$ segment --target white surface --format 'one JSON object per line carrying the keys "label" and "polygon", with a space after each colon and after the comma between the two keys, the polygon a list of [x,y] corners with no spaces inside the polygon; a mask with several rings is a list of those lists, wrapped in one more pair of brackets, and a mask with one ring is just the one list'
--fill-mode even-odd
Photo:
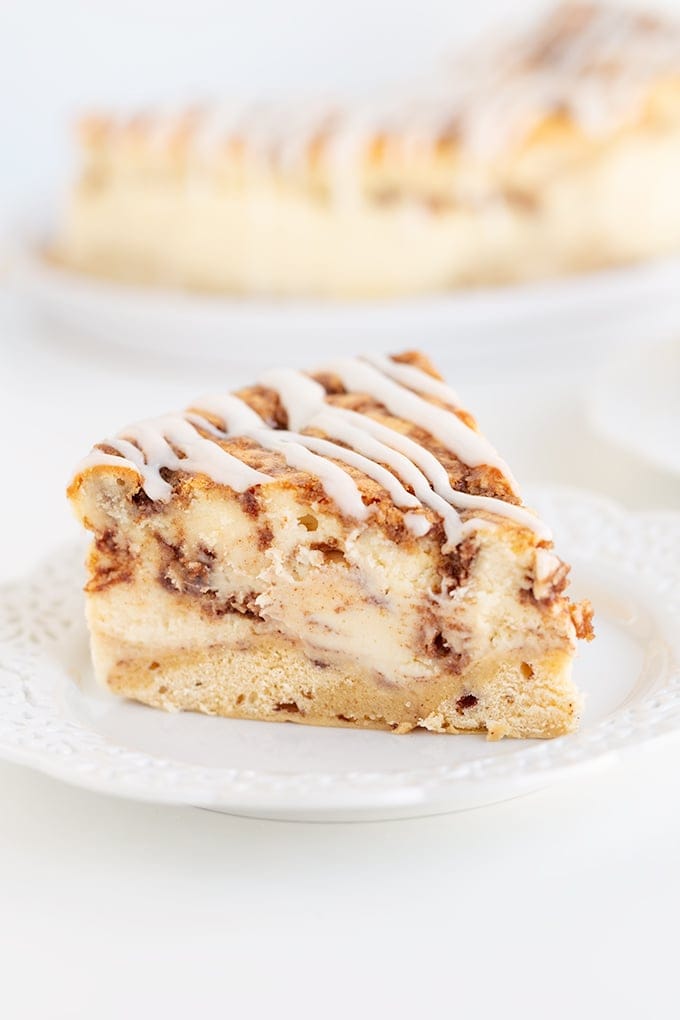
{"label": "white surface", "polygon": [[300,821],[370,821],[464,810],[510,799],[609,763],[652,739],[680,732],[680,638],[676,629],[680,610],[680,515],[627,513],[600,498],[562,488],[532,491],[530,501],[553,526],[557,547],[574,567],[574,597],[591,597],[596,613],[598,640],[580,650],[574,676],[587,701],[579,733],[559,740],[489,742],[477,734],[458,739],[422,732],[407,736],[209,718],[190,713],[166,714],[126,702],[98,689],[92,676],[82,602],[82,546],[51,555],[30,577],[4,589],[0,609],[0,757],[25,764],[88,789],[149,801],[200,806],[247,816]]}
{"label": "white surface", "polygon": [[362,350],[376,352],[413,346],[413,337],[425,336],[431,356],[484,371],[489,359],[509,369],[528,356],[545,366],[566,366],[585,355],[592,358],[635,338],[657,341],[680,332],[680,259],[676,258],[557,280],[392,301],[343,303],[303,300],[284,301],[210,296],[134,287],[97,280],[50,265],[39,255],[37,246],[26,239],[18,244],[11,265],[10,281],[17,293],[47,319],[72,335],[150,355],[210,362],[230,371],[269,366],[272,340],[285,349],[286,363],[305,366],[316,358],[320,336],[328,347],[341,351],[361,337]]}
{"label": "white surface", "polygon": [[588,393],[588,412],[594,427],[605,439],[670,472],[680,476],[680,342],[676,333],[672,339],[646,346],[625,346],[606,359],[596,374]]}

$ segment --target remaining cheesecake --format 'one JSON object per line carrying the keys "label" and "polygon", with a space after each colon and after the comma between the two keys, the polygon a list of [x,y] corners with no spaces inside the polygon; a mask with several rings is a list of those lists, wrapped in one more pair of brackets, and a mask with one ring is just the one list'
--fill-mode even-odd
{"label": "remaining cheesecake", "polygon": [[307,375],[293,370],[269,371],[250,389],[198,399],[187,411],[137,423],[97,445],[77,469],[68,492],[80,520],[95,535],[88,562],[87,611],[96,675],[113,692],[155,706],[246,718],[407,731],[419,727],[438,732],[485,731],[492,737],[552,737],[575,728],[582,700],[570,677],[577,637],[592,637],[590,604],[572,604],[565,593],[569,568],[553,553],[549,529],[522,503],[509,469],[423,354],[410,353],[390,358],[338,359]]}
{"label": "remaining cheesecake", "polygon": [[514,35],[475,46],[445,66],[425,85],[356,106],[255,104],[195,108],[130,116],[92,115],[81,124],[82,172],[51,250],[53,258],[75,269],[124,281],[224,293],[369,298],[419,293],[573,273],[680,251],[680,30],[663,18],[615,7],[570,3]]}

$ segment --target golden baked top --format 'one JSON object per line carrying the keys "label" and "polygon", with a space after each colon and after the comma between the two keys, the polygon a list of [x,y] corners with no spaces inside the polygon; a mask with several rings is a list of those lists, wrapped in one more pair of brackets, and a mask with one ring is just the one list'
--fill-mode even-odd
{"label": "golden baked top", "polygon": [[350,521],[370,521],[389,532],[393,540],[411,540],[443,529],[440,543],[452,549],[478,528],[503,521],[531,533],[531,544],[549,541],[549,532],[533,513],[522,506],[511,472],[427,359],[415,351],[390,358],[336,359],[311,376],[290,369],[266,372],[258,384],[231,395],[208,395],[198,400],[185,412],[136,423],[98,445],[78,468],[68,494],[75,500],[82,485],[100,475],[117,475],[128,492],[126,497],[142,508],[162,509],[165,504],[189,499],[196,487],[226,486],[238,494],[245,508],[256,505],[261,490],[272,485],[293,489],[303,502],[314,502]]}

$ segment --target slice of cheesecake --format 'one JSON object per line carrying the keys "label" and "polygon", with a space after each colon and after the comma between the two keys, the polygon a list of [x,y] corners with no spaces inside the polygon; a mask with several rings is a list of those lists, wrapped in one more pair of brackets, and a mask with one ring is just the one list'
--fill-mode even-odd
{"label": "slice of cheesecake", "polygon": [[407,731],[419,727],[438,732],[485,731],[492,737],[552,737],[576,727],[581,699],[570,677],[577,637],[592,637],[590,604],[572,604],[564,593],[569,568],[553,553],[549,529],[522,503],[509,469],[423,354],[406,355],[333,360],[310,375],[284,369],[268,372],[250,389],[200,398],[186,411],[134,424],[96,446],[77,469],[68,492],[80,520],[95,536],[88,559],[87,610],[96,675],[113,692],[155,706],[246,718]]}

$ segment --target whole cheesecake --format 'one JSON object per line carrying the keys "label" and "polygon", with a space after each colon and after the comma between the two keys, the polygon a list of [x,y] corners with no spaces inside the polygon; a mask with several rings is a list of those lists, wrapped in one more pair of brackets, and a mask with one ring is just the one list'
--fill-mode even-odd
{"label": "whole cheesecake", "polygon": [[380,298],[555,276],[657,257],[680,250],[680,33],[669,20],[624,8],[575,3],[563,6],[515,34],[478,43],[442,67],[430,81],[380,99],[354,104],[231,104],[128,116],[90,115],[81,124],[82,171],[50,255],[73,269],[127,282],[221,293],[352,298]]}

